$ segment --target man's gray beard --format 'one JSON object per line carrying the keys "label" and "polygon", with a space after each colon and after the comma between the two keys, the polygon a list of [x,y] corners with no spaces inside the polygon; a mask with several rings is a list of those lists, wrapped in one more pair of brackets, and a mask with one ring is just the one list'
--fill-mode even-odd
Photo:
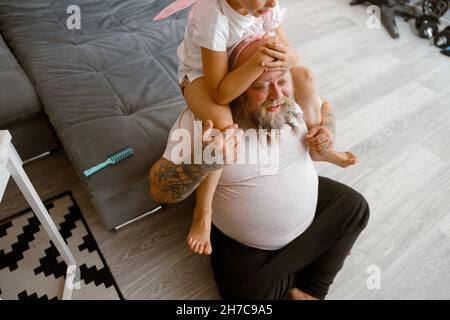
{"label": "man's gray beard", "polygon": [[281,101],[283,102],[278,112],[270,112],[266,110],[272,105],[270,99],[265,102],[255,110],[249,110],[249,106],[251,102],[245,94],[236,100],[236,101],[232,103],[231,108],[234,122],[238,124],[240,128],[245,129],[250,129],[250,128],[266,130],[269,134],[272,129],[279,130],[285,125],[289,124],[296,135],[298,133],[298,129],[296,125],[295,115],[295,102],[292,98],[284,97]]}

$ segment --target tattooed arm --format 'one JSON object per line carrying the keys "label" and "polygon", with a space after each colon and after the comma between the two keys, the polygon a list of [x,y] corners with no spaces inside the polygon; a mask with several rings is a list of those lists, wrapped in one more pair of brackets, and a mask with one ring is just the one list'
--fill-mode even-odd
{"label": "tattooed arm", "polygon": [[[237,129],[237,125],[233,125],[227,128],[226,131],[218,134],[213,134],[213,124],[209,119],[203,129],[202,137],[203,141],[203,152],[206,147],[211,147],[214,152],[222,150],[221,154],[223,157],[222,162],[216,161],[210,164],[205,161],[199,164],[190,164],[182,163],[177,165],[163,157],[153,165],[149,173],[150,187],[150,195],[156,202],[163,203],[177,203],[187,198],[199,185],[205,177],[209,173],[223,168],[229,159],[237,159],[240,138],[241,134]],[[194,163],[193,158],[190,163]]]}
{"label": "tattooed arm", "polygon": [[219,169],[223,167],[222,165],[190,164],[181,164],[177,165],[164,158],[162,158],[154,164],[149,173],[150,185],[150,195],[156,202],[163,203],[177,203],[187,198],[198,186],[206,175],[211,172]]}
{"label": "tattooed arm", "polygon": [[329,151],[333,150],[336,133],[336,124],[334,110],[329,101],[323,98],[322,97],[321,116],[322,120],[320,125],[310,128],[306,137],[305,142],[310,146],[310,150],[319,152],[322,155],[326,155]]}
{"label": "tattooed arm", "polygon": [[321,125],[325,126],[333,135],[334,140],[336,137],[336,126],[335,111],[331,104],[327,99],[323,98],[322,99],[322,106],[321,111],[322,121]]}

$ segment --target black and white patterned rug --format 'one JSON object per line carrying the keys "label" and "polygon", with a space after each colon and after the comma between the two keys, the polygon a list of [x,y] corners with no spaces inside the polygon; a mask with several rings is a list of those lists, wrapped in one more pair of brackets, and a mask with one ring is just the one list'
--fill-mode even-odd
{"label": "black and white patterned rug", "polygon": [[[61,299],[63,291],[67,266],[33,212],[29,209],[0,222],[0,298],[9,300],[20,299],[37,299],[44,300]],[[99,249],[97,244],[82,215],[79,208],[69,191],[46,202],[46,206],[52,218],[77,261],[80,270],[79,289],[73,290],[73,300],[88,300],[92,299],[111,300],[124,299]]]}

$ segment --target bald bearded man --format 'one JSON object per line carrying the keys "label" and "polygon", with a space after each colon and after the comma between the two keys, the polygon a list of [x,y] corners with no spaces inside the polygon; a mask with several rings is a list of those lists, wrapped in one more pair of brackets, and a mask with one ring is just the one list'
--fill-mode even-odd
{"label": "bald bearded man", "polygon": [[[248,131],[254,129],[278,130],[277,140],[279,153],[277,171],[264,170],[265,164],[248,162],[227,165],[179,163],[173,156],[178,141],[172,141],[170,137],[179,129],[187,130],[193,137],[196,133],[195,117],[190,110],[185,110],[180,116],[172,129],[164,156],[150,170],[150,192],[155,201],[172,203],[185,199],[198,185],[209,172],[224,168],[213,201],[213,221],[211,240],[214,249],[211,256],[211,265],[219,292],[224,299],[324,299],[336,275],[343,265],[345,258],[369,220],[369,207],[363,196],[351,188],[328,178],[318,177],[313,165],[305,139],[308,132],[301,111],[293,96],[293,86],[290,72],[264,72],[242,96],[232,104],[233,118],[240,128]],[[236,67],[245,62],[261,47],[263,40],[253,40],[241,43],[230,57],[230,67]],[[242,139],[241,150],[251,150],[255,143],[260,147],[260,141]],[[314,132],[327,131],[326,127],[321,127]],[[258,139],[270,139],[266,136]]]}

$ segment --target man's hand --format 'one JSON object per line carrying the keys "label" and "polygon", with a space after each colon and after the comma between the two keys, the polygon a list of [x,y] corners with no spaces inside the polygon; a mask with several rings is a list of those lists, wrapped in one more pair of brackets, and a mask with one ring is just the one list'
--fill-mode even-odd
{"label": "man's hand", "polygon": [[[233,163],[237,158],[239,151],[240,140],[243,134],[242,130],[238,130],[236,125],[230,126],[228,132],[221,132],[216,129],[217,133],[213,139],[214,128],[211,121],[207,121],[202,134],[203,143],[202,148],[202,161],[199,165],[193,162],[176,164],[164,158],[160,158],[152,167],[149,174],[150,184],[150,195],[156,202],[165,203],[177,203],[187,198],[198,186],[207,174],[213,171],[221,169],[227,164]],[[223,163],[219,163],[213,162],[217,157],[211,158],[212,162],[207,164],[203,156],[203,151],[207,148],[211,148],[211,150],[218,152],[222,151],[223,159]]]}
{"label": "man's hand", "polygon": [[[234,163],[237,161],[240,149],[240,139],[242,138],[243,134],[242,130],[239,130],[237,124],[232,125],[221,132],[218,130],[213,128],[213,124],[211,120],[207,120],[203,128],[202,139],[204,152],[207,148],[210,152],[211,151],[219,152],[221,157],[221,163],[213,164],[222,167],[226,164]],[[218,159],[215,156],[214,159]],[[205,159],[202,161],[205,162]]]}
{"label": "man's hand", "polygon": [[312,128],[311,128],[305,138],[305,142],[309,145],[310,149],[314,151],[318,151],[321,155],[325,155],[329,153],[333,149],[334,145],[334,139],[333,135],[329,129],[324,126],[317,126]]}
{"label": "man's hand", "polygon": [[273,37],[265,38],[266,40],[262,48],[261,47],[261,52],[275,59],[275,61],[266,63],[265,65],[266,69],[265,71],[287,71],[298,64],[299,57],[297,52],[291,47],[283,42],[277,37]]}

